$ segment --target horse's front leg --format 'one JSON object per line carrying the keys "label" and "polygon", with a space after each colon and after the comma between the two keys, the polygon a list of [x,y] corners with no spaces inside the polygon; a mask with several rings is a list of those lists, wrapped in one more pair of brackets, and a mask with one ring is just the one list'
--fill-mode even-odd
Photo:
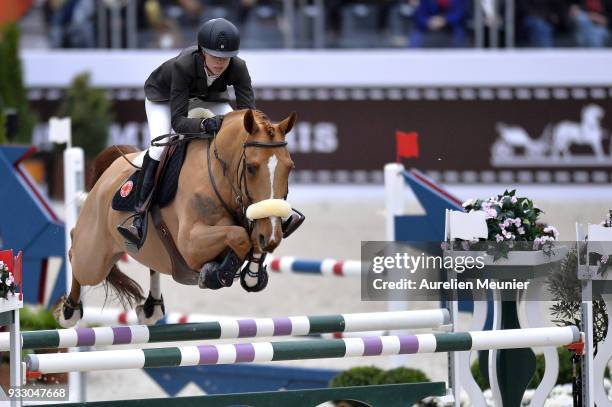
{"label": "horse's front leg", "polygon": [[[213,226],[207,225],[201,222],[196,222],[180,231],[177,243],[179,250],[182,254],[188,266],[193,270],[201,270],[198,277],[198,283],[201,288],[209,288],[216,289],[226,286],[230,286],[233,282],[234,277],[252,247],[250,239],[245,229],[238,226],[217,225]],[[213,261],[224,252],[227,252],[220,263]],[[172,276],[177,281],[185,276]]]}

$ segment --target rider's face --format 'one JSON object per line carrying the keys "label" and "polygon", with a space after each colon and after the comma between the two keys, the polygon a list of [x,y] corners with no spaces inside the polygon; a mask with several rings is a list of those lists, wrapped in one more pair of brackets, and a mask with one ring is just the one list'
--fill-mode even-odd
{"label": "rider's face", "polygon": [[204,53],[205,61],[206,66],[210,72],[214,75],[219,75],[223,73],[227,68],[231,59],[229,58],[216,57],[206,53]]}

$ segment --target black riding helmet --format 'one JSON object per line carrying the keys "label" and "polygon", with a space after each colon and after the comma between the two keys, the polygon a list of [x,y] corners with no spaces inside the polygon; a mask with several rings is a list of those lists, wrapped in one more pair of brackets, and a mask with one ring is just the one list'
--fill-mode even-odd
{"label": "black riding helmet", "polygon": [[235,25],[223,18],[217,18],[210,20],[203,24],[198,33],[198,44],[200,49],[211,55],[224,58],[236,56],[239,50],[240,40],[239,32]]}

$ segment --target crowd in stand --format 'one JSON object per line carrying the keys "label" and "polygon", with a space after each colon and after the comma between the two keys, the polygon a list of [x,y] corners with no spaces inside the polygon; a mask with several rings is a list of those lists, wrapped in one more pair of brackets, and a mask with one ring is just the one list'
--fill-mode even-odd
{"label": "crowd in stand", "polygon": [[[193,43],[193,34],[201,23],[210,18],[223,17],[235,22],[242,32],[243,48],[280,48],[286,45],[287,33],[284,27],[292,27],[293,45],[299,47],[312,47],[315,27],[314,20],[321,17],[324,28],[324,42],[327,47],[350,48],[394,47],[474,47],[475,13],[474,1],[482,8],[484,25],[505,35],[505,1],[479,0],[326,0],[319,2],[308,0],[297,2],[293,20],[287,22],[282,0],[137,0],[135,19],[138,46],[145,48],[179,48]],[[602,47],[611,46],[610,29],[612,21],[612,0],[514,0],[514,22],[513,31],[517,47]],[[96,0],[44,0],[42,4],[47,27],[48,40],[51,47],[89,48],[99,46],[98,33],[100,6]],[[126,6],[129,0],[103,0],[104,8],[118,7],[121,27],[105,12],[108,30],[123,30],[130,23]],[[316,6],[323,3],[323,14]]]}

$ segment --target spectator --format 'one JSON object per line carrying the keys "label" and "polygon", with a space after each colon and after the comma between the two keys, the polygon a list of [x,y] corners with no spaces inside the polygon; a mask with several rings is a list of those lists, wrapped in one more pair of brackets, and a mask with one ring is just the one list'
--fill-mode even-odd
{"label": "spectator", "polygon": [[577,46],[582,47],[598,48],[605,46],[610,37],[610,33],[609,26],[612,15],[612,2],[609,0],[584,0],[570,6],[569,16],[573,26],[574,34]]}
{"label": "spectator", "polygon": [[534,47],[553,47],[554,43],[554,35],[555,29],[560,29],[565,25],[567,13],[567,3],[563,0],[519,0],[517,3],[517,17],[519,32],[524,31],[527,36],[529,46]]}
{"label": "spectator", "polygon": [[95,46],[95,41],[92,21],[95,13],[95,2],[92,0],[51,0],[45,5],[48,9],[49,38],[51,47],[58,48],[64,47],[73,48],[90,48]]}
{"label": "spectator", "polygon": [[450,32],[451,36],[451,45],[454,47],[460,47],[466,45],[466,31],[465,26],[468,13],[468,0],[420,0],[415,12],[415,28],[411,35],[410,42],[410,47],[422,47],[426,41],[426,38],[433,33]]}

